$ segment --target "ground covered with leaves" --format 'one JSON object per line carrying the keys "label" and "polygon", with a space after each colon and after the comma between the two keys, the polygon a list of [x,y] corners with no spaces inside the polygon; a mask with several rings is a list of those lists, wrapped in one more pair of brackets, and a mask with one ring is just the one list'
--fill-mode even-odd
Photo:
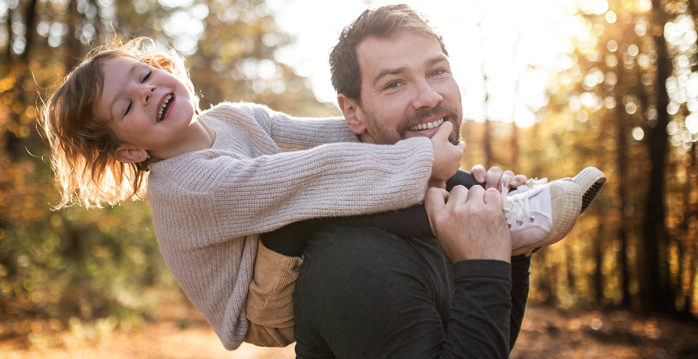
{"label": "ground covered with leaves", "polygon": [[[117,359],[146,358],[181,359],[218,358],[282,359],[294,357],[293,346],[273,349],[244,345],[236,351],[228,352],[221,345],[213,331],[196,311],[189,307],[176,307],[168,306],[168,310],[153,320],[130,328],[114,327],[108,323],[100,322],[89,324],[75,322],[63,328],[48,321],[33,321],[14,327],[14,333],[10,333],[6,325],[0,332],[0,352],[3,359],[39,358],[43,359],[68,358],[74,359],[89,358]],[[698,358],[698,324],[694,321],[658,316],[649,317],[641,316],[625,311],[594,311],[529,305],[517,346],[511,355],[511,359],[542,358],[597,358],[601,359],[626,358]]]}

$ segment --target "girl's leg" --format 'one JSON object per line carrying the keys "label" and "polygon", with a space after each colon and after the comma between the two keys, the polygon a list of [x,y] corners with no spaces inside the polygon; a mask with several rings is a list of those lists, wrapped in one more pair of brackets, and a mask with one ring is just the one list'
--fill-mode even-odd
{"label": "girl's leg", "polygon": [[246,336],[245,341],[258,346],[269,347],[282,347],[294,342],[293,329],[294,324],[292,295],[302,260],[300,257],[291,257],[280,254],[266,248],[260,240],[258,248],[252,282],[250,284],[246,306],[246,315],[250,323]]}

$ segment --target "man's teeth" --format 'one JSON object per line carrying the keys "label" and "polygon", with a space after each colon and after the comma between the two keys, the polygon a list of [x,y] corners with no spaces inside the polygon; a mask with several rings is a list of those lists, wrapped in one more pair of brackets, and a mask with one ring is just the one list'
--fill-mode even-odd
{"label": "man's teeth", "polygon": [[430,129],[440,126],[444,122],[444,118],[441,118],[441,119],[428,123],[415,125],[408,130],[412,131],[416,131]]}
{"label": "man's teeth", "polygon": [[164,111],[166,108],[169,102],[172,98],[172,94],[168,95],[167,96],[163,102],[161,108],[159,109],[158,116],[158,121],[161,121]]}

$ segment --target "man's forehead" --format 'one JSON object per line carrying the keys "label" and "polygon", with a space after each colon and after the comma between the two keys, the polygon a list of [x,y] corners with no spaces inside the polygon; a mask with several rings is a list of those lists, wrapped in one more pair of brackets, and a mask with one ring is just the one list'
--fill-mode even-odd
{"label": "man's forehead", "polygon": [[448,57],[443,51],[438,40],[421,33],[405,30],[386,37],[368,36],[359,43],[356,48],[357,57],[362,73],[372,78],[384,72],[396,72],[405,71],[409,67],[426,65],[441,61],[448,61]]}
{"label": "man's forehead", "polygon": [[[438,40],[425,34],[418,33],[413,31],[404,30],[387,36],[380,37],[372,35],[367,36],[358,43],[356,47],[356,51],[359,61],[374,59],[377,52],[390,52],[394,54],[397,51],[412,51],[423,52],[423,45],[427,45],[431,50],[442,54],[447,58]],[[421,45],[416,45],[417,42]]]}

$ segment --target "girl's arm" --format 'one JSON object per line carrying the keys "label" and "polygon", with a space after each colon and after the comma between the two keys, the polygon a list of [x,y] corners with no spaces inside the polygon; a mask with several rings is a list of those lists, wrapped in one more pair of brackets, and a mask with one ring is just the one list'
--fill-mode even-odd
{"label": "girl's arm", "polygon": [[200,217],[204,213],[215,220],[216,236],[207,236],[207,240],[222,241],[232,238],[271,231],[291,223],[311,218],[349,216],[386,211],[410,206],[422,201],[431,172],[433,157],[431,142],[425,138],[415,138],[402,141],[395,145],[376,145],[356,143],[340,143],[326,145],[303,151],[286,152],[256,157],[246,157],[235,153],[213,150],[197,151],[183,155],[172,161],[168,160],[153,164],[149,179],[148,197],[153,207],[179,208],[173,215],[182,216],[177,221]]}
{"label": "girl's arm", "polygon": [[[344,217],[322,218],[311,219],[291,224],[262,235],[262,241],[266,247],[278,253],[290,256],[302,256],[307,241],[315,230],[321,226],[330,224],[354,227],[376,227],[399,236],[420,237],[434,237],[429,222],[426,212],[422,203],[407,208],[372,214]],[[475,185],[480,185],[469,172],[459,170],[447,183],[447,191],[457,185],[462,185],[469,188]]]}
{"label": "girl's arm", "polygon": [[358,137],[351,131],[343,117],[327,117],[323,118],[305,117],[296,117],[280,112],[274,111],[263,105],[248,103],[235,105],[241,109],[255,114],[252,116],[283,151],[292,151],[309,149],[323,144],[341,142],[359,142]]}

